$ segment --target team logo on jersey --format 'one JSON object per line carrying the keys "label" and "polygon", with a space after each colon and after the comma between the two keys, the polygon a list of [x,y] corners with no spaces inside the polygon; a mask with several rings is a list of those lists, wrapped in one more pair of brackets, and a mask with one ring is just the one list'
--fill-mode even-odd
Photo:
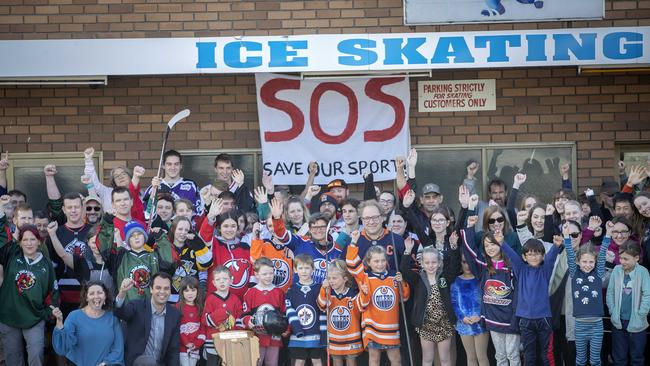
{"label": "team logo on jersey", "polygon": [[143,265],[138,265],[130,270],[129,276],[134,282],[134,286],[135,286],[139,295],[143,295],[145,290],[150,284],[150,270],[147,266]]}
{"label": "team logo on jersey", "polygon": [[179,185],[179,189],[182,191],[188,191],[192,190],[193,186],[191,183],[184,183]]}
{"label": "team logo on jersey", "polygon": [[483,298],[484,303],[505,306],[509,305],[513,301],[508,298],[512,291],[512,289],[502,281],[495,279],[490,279],[485,282]]}
{"label": "team logo on jersey", "polygon": [[396,296],[394,291],[391,287],[385,286],[379,286],[374,292],[372,296],[372,300],[374,305],[380,310],[386,311],[391,309],[394,305]]}
{"label": "team logo on jersey", "polygon": [[192,334],[197,332],[200,328],[200,323],[194,322],[189,322],[180,325],[180,333],[183,334]]}
{"label": "team logo on jersey", "polygon": [[189,275],[194,275],[198,272],[194,268],[194,262],[186,260],[181,260],[179,265],[176,270],[172,278],[172,285],[174,289],[178,292],[180,289],[180,284],[183,278]]}
{"label": "team logo on jersey", "polygon": [[351,323],[351,315],[350,311],[347,307],[341,306],[337,306],[331,311],[330,316],[330,323],[335,330],[339,331],[343,331],[348,329]]}
{"label": "team logo on jersey", "polygon": [[64,248],[66,252],[76,256],[81,256],[85,253],[86,247],[86,243],[75,238],[74,240],[67,244]]}
{"label": "team logo on jersey", "polygon": [[21,270],[16,274],[15,281],[18,291],[21,294],[35,285],[36,279],[35,275],[30,271],[25,270]]}
{"label": "team logo on jersey", "polygon": [[316,313],[315,309],[311,306],[307,304],[300,304],[296,309],[297,316],[304,330],[305,329],[309,329],[313,327],[316,321]]}
{"label": "team logo on jersey", "polygon": [[326,276],[327,270],[327,263],[325,259],[321,258],[316,258],[318,259],[314,259],[314,265],[315,269],[312,275],[312,279],[317,283],[322,283]]}
{"label": "team logo on jersey", "polygon": [[245,287],[249,281],[249,267],[247,261],[239,259],[233,259],[224,263],[224,266],[229,269],[233,276],[233,282],[230,288],[239,289]]}
{"label": "team logo on jersey", "polygon": [[285,261],[277,259],[272,259],[274,266],[274,273],[273,284],[278,287],[283,287],[288,283],[289,279],[289,265]]}

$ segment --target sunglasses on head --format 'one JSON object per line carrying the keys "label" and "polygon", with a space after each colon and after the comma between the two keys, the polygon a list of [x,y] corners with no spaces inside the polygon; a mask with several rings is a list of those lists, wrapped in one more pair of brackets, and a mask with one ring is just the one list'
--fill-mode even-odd
{"label": "sunglasses on head", "polygon": [[578,238],[581,234],[580,232],[576,232],[568,234],[570,235],[570,237],[574,238]]}
{"label": "sunglasses on head", "polygon": [[88,212],[94,211],[97,212],[101,211],[101,207],[97,206],[87,206],[86,209],[87,213]]}
{"label": "sunglasses on head", "polygon": [[499,218],[490,219],[488,220],[488,224],[493,224],[497,222],[499,223],[503,223],[505,220],[505,218],[503,217],[497,217]]}

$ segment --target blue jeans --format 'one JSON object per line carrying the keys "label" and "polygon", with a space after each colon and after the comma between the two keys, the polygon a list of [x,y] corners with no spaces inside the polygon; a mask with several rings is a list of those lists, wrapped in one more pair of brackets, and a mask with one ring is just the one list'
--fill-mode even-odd
{"label": "blue jeans", "polygon": [[645,331],[631,333],[626,330],[630,321],[625,320],[621,320],[622,325],[622,329],[618,329],[612,325],[612,357],[615,365],[627,365],[629,360],[632,366],[644,365],[644,354],[646,342],[646,335]]}
{"label": "blue jeans", "polygon": [[550,339],[552,333],[551,318],[530,319],[524,318],[519,318],[519,326],[524,355],[525,365],[535,365],[537,359],[536,348],[539,347],[541,354],[539,358],[544,366],[550,365],[548,354]]}

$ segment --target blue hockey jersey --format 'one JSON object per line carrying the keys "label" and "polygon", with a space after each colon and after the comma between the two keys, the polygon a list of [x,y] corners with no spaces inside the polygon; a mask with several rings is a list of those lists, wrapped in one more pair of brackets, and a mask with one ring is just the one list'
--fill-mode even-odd
{"label": "blue hockey jersey", "polygon": [[317,300],[321,285],[314,282],[310,285],[304,285],[296,281],[288,290],[285,297],[286,311],[286,315],[292,330],[289,341],[288,347],[311,348],[316,348],[325,347],[327,326],[326,321],[326,316],[320,309],[317,304]]}

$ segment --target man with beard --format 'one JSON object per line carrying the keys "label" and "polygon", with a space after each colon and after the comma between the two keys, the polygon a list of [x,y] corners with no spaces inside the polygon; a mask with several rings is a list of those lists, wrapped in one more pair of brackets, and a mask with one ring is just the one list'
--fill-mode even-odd
{"label": "man with beard", "polygon": [[86,212],[86,217],[87,223],[93,225],[99,222],[101,218],[102,214],[102,208],[100,200],[97,196],[92,196],[90,195],[83,199]]}
{"label": "man with beard", "polygon": [[327,264],[333,260],[341,257],[342,251],[335,244],[328,242],[327,227],[329,220],[322,214],[318,213],[311,216],[308,221],[310,238],[303,238],[286,230],[285,224],[282,217],[283,213],[283,203],[277,198],[273,198],[270,205],[273,224],[273,230],[281,243],[293,251],[294,255],[305,254],[311,256],[314,260],[314,271],[312,275],[314,282],[318,284],[322,283],[326,276],[327,270]]}

